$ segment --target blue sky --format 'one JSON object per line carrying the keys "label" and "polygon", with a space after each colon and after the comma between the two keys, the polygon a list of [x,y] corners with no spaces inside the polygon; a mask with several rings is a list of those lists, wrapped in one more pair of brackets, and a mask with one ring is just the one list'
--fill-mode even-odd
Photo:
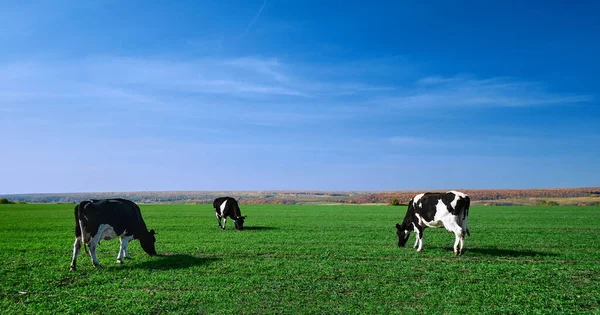
{"label": "blue sky", "polygon": [[0,193],[178,190],[369,190],[584,187],[600,185],[600,117],[599,108],[600,4],[544,1],[415,2],[394,1],[369,3],[362,1],[256,1],[2,1],[0,7],[0,130],[2,176]]}

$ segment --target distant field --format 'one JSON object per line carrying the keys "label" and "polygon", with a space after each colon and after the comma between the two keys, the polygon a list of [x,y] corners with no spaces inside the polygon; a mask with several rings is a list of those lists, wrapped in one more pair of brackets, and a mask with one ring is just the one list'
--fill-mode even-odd
{"label": "distant field", "polygon": [[[4,195],[0,194],[0,198],[5,198],[12,201],[20,201],[30,203],[73,203],[88,199],[99,199],[120,197],[144,204],[211,204],[216,197],[225,196],[230,196],[239,200],[241,204],[308,204],[312,205],[323,204],[388,204],[394,199],[398,199],[400,203],[407,204],[410,199],[416,195],[426,191],[414,190],[391,191],[297,191],[159,191],[59,193],[11,194]],[[600,201],[600,187],[586,187],[584,188],[557,188],[535,189],[475,189],[459,190],[466,193],[470,196],[473,205],[520,205],[525,206],[537,204],[541,200],[549,200],[556,201],[562,205],[577,205],[581,203],[588,205],[598,205]],[[446,191],[451,189],[439,189],[434,191]]]}
{"label": "distant field", "polygon": [[[0,205],[0,308],[4,314],[34,313],[139,314],[168,312],[177,313],[350,313],[488,313],[501,314],[516,313],[567,314],[600,312],[600,212],[598,207],[531,207],[521,206],[471,207],[469,222],[472,236],[466,240],[466,254],[462,257],[454,257],[452,251],[453,235],[441,229],[429,229],[425,231],[424,252],[418,254],[412,247],[397,248],[394,224],[403,218],[406,207],[369,206],[267,205],[242,205],[248,229],[241,232],[233,230],[230,221],[227,231],[219,231],[214,213],[209,205],[141,205],[147,226],[158,231],[157,251],[163,256],[149,257],[141,249],[137,241],[130,243],[131,259],[120,265],[115,264],[118,240],[102,241],[99,247],[99,259],[105,268],[95,270],[89,257],[81,254],[77,271],[69,271],[74,235],[73,205],[22,205]],[[408,243],[413,244],[414,233]]]}

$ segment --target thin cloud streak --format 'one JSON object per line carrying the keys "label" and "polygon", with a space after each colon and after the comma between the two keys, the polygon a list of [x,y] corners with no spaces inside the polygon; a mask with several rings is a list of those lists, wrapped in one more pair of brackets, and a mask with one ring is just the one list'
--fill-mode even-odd
{"label": "thin cloud streak", "polygon": [[103,99],[133,105],[137,104],[162,103],[167,99],[171,100],[181,96],[222,95],[252,99],[265,97],[319,98],[334,98],[347,95],[357,95],[365,93],[375,94],[393,91],[393,87],[376,85],[359,82],[329,81],[316,77],[301,78],[295,71],[299,67],[281,63],[278,59],[250,57],[230,58],[209,58],[190,60],[175,60],[151,58],[130,58],[110,57],[94,57],[71,61],[31,60],[0,65],[0,100],[4,102],[23,103],[30,101],[41,102],[53,99]]}
{"label": "thin cloud streak", "polygon": [[244,35],[246,35],[250,29],[256,22],[257,21],[266,5],[267,1],[268,0],[264,0],[264,1],[261,7],[254,17],[248,25],[245,30],[243,34]]}
{"label": "thin cloud streak", "polygon": [[474,79],[463,76],[449,77],[432,76],[417,80],[414,88],[404,92],[405,95],[382,98],[377,101],[387,105],[402,108],[475,107],[520,107],[561,105],[591,102],[594,98],[590,95],[569,95],[547,92],[540,83],[526,82],[504,78]]}

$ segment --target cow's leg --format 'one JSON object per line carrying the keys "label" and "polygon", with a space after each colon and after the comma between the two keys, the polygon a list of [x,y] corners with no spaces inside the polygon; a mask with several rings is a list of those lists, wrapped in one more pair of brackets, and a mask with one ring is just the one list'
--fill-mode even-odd
{"label": "cow's leg", "polygon": [[455,255],[459,255],[459,251],[458,250],[460,241],[460,237],[459,235],[455,233],[455,242],[453,247],[453,251]]}
{"label": "cow's leg", "polygon": [[455,242],[453,248],[454,254],[459,256],[461,252],[459,248],[459,245],[461,245],[461,239],[464,243],[464,231],[460,224],[454,220],[450,221],[444,222],[444,227],[449,231],[454,233],[455,235]]}
{"label": "cow's leg", "polygon": [[217,213],[216,214],[217,220],[220,228],[223,229],[224,229],[224,228],[221,223],[221,221],[222,217]]}
{"label": "cow's leg", "polygon": [[104,230],[103,228],[99,228],[99,229],[95,235],[93,236],[88,244],[89,245],[90,255],[92,259],[94,267],[102,267],[99,262],[96,256],[96,249],[99,243]]}
{"label": "cow's leg", "polygon": [[134,237],[130,236],[121,236],[120,239],[120,247],[119,252],[117,258],[117,263],[122,264],[123,262],[123,257],[127,255],[126,249],[129,241]]}
{"label": "cow's leg", "polygon": [[223,224],[222,229],[225,230],[226,226],[227,218],[225,217],[223,217]]}
{"label": "cow's leg", "polygon": [[94,266],[97,267],[101,267],[101,266],[96,256],[96,250],[98,243],[93,240],[89,243],[89,245],[90,255],[92,259],[93,263]]}
{"label": "cow's leg", "polygon": [[76,268],[76,262],[79,252],[81,248],[81,239],[78,237],[76,237],[75,240],[74,245],[72,262],[70,266],[70,270],[75,270]]}
{"label": "cow's leg", "polygon": [[418,252],[422,251],[423,243],[423,235],[424,229],[418,224],[413,224],[415,233],[416,233],[416,236],[414,248],[418,248],[417,249]]}
{"label": "cow's leg", "polygon": [[418,240],[418,245],[417,252],[421,252],[423,247],[423,234],[422,232],[417,234]]}
{"label": "cow's leg", "polygon": [[462,253],[462,249],[464,242],[464,238],[463,229],[459,226],[455,226],[454,230],[453,231],[455,235],[455,241],[453,250],[455,255],[459,255]]}
{"label": "cow's leg", "polygon": [[454,250],[454,254],[458,256],[458,255],[462,255],[464,246],[464,233],[461,227],[460,230],[455,231],[455,239]]}
{"label": "cow's leg", "polygon": [[130,255],[129,255],[127,247],[129,242],[132,240],[133,240],[133,236],[134,235],[130,236],[125,245],[122,252],[123,252],[123,256],[125,257],[122,258],[131,259]]}
{"label": "cow's leg", "polygon": [[122,252],[123,252],[123,258],[127,259],[131,259],[131,258],[128,252],[127,247],[126,245],[125,247]]}

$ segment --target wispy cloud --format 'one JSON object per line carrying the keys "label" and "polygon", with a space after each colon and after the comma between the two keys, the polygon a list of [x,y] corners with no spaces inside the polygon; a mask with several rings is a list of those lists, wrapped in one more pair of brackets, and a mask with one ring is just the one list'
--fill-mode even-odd
{"label": "wispy cloud", "polygon": [[286,82],[290,80],[290,79],[287,75],[283,73],[284,69],[284,65],[276,59],[269,59],[250,57],[242,57],[234,59],[226,60],[225,59],[224,64],[228,66],[232,66],[244,70],[249,70],[272,77],[275,80],[279,82]]}
{"label": "wispy cloud", "polygon": [[[93,108],[101,114],[100,108],[117,112],[139,112],[141,116],[147,114],[202,118],[208,115],[237,115],[246,107],[246,123],[264,126],[282,126],[286,124],[325,123],[351,119],[357,117],[363,119],[390,119],[406,108],[512,107],[543,106],[590,102],[593,96],[554,93],[545,90],[542,84],[506,78],[479,79],[467,76],[444,77],[438,76],[423,77],[404,84],[386,80],[361,79],[353,75],[349,79],[309,72],[299,63],[284,62],[277,58],[250,56],[231,58],[208,58],[186,59],[158,57],[126,57],[102,56],[71,60],[48,60],[36,59],[0,64],[0,102],[3,108],[57,108],[70,113],[76,108]],[[416,139],[406,137],[391,139],[392,143],[403,144]],[[378,62],[373,62],[373,67],[378,68]],[[340,69],[342,65],[335,65],[334,69]]]}
{"label": "wispy cloud", "polygon": [[222,94],[241,97],[253,97],[262,95],[281,96],[306,96],[304,92],[300,91],[293,86],[280,83],[287,76],[275,70],[276,62],[254,59],[206,59],[187,61],[176,61],[147,58],[93,58],[75,61],[28,61],[0,65],[0,102],[15,102],[35,99],[96,98],[101,97],[115,99],[133,103],[146,103],[153,102],[162,97],[172,97],[177,95]]}
{"label": "wispy cloud", "polygon": [[459,76],[453,77],[431,76],[427,77],[425,77],[418,80],[417,83],[419,85],[434,85],[443,84],[454,83],[458,81],[464,80],[464,78]]}
{"label": "wispy cloud", "polygon": [[546,91],[541,83],[523,81],[507,78],[499,78],[479,79],[462,76],[450,77],[432,76],[419,79],[412,89],[405,90],[401,95],[379,99],[383,103],[398,107],[432,108],[437,107],[472,107],[476,106],[497,107],[520,107],[554,105],[561,105],[590,102],[594,98],[590,95],[563,94]]}
{"label": "wispy cloud", "polygon": [[[51,116],[61,121],[72,119],[83,113],[98,123],[116,121],[121,125],[116,129],[125,132],[145,127],[147,131],[156,130],[152,126],[158,123],[171,130],[180,130],[194,122],[210,128],[218,128],[219,123],[210,117],[245,117],[228,129],[235,130],[251,125],[269,128],[283,128],[300,125],[321,125],[371,113],[360,101],[349,103],[347,96],[373,95],[390,90],[390,87],[351,81],[323,79],[316,75],[308,76],[297,70],[303,66],[283,62],[278,59],[249,56],[234,58],[204,58],[190,59],[155,57],[135,57],[96,56],[73,60],[52,60],[37,58],[0,64],[0,107],[8,109],[19,108],[18,114],[23,117],[42,117]],[[142,127],[131,123],[121,124],[133,118]]]}
{"label": "wispy cloud", "polygon": [[135,58],[125,57],[103,56],[105,57],[92,57],[76,60],[46,60],[36,59],[0,64],[0,102],[23,102],[35,100],[66,99],[103,99],[121,103],[140,104],[159,103],[176,98],[186,98],[202,96],[221,95],[227,98],[256,99],[266,99],[273,101],[279,98],[299,99],[321,98],[330,100],[340,96],[357,95],[377,95],[394,91],[396,87],[338,79],[325,79],[315,75],[300,74],[302,66],[282,62],[277,59],[247,56],[236,58],[204,58],[183,60],[177,59],[142,57]]}

